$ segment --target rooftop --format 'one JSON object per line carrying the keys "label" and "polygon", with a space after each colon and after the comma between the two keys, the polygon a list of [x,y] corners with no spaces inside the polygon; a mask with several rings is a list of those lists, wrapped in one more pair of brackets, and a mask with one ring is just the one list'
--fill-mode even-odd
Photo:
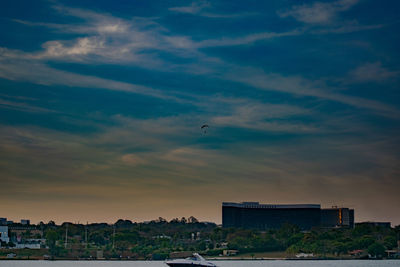
{"label": "rooftop", "polygon": [[228,202],[223,202],[222,205],[224,207],[248,208],[267,209],[320,209],[322,205],[318,204],[261,204],[258,202],[244,202],[240,203]]}

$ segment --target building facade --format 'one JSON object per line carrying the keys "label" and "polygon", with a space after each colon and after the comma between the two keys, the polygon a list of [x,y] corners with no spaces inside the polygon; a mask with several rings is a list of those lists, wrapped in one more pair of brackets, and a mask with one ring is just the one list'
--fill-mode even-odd
{"label": "building facade", "polygon": [[8,226],[0,226],[0,241],[2,242],[9,243],[10,239],[9,241],[8,230]]}
{"label": "building facade", "polygon": [[21,224],[24,225],[30,225],[30,220],[26,219],[21,219]]}
{"label": "building facade", "polygon": [[370,222],[360,222],[355,224],[359,226],[366,225],[372,227],[390,228],[391,228],[391,222],[372,222],[368,221]]}
{"label": "building facade", "polygon": [[353,228],[354,226],[354,209],[344,208],[333,207],[331,208],[325,209],[321,209],[321,226],[324,227],[349,227]]}
{"label": "building facade", "polygon": [[299,204],[285,205],[263,204],[256,202],[244,202],[240,203],[224,202],[222,205],[222,221],[223,227],[229,227],[266,230],[279,228],[286,223],[296,225],[303,230],[308,230],[314,227],[354,227],[354,210],[346,208],[341,208],[321,209],[320,204]]}

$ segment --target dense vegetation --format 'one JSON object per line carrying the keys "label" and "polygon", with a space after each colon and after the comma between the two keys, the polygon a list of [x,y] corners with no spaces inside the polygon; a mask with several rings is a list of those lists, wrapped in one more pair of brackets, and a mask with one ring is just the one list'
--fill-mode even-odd
{"label": "dense vegetation", "polygon": [[[328,255],[342,256],[348,255],[349,251],[362,250],[364,254],[380,257],[385,256],[385,250],[396,248],[398,237],[400,233],[400,226],[393,228],[382,228],[366,225],[357,226],[353,229],[323,229],[317,228],[305,232],[292,225],[284,225],[281,229],[264,231],[228,228],[222,228],[212,223],[202,223],[191,217],[187,219],[175,219],[169,222],[161,218],[147,223],[133,223],[128,220],[119,220],[113,225],[103,223],[86,225],[80,224],[64,223],[58,226],[52,222],[38,226],[43,230],[49,250],[49,254],[55,257],[84,258],[96,257],[96,253],[101,250],[104,258],[158,259],[165,259],[175,252],[196,251],[209,256],[217,256],[223,253],[223,250],[236,250],[240,253],[251,253],[277,251],[286,251],[287,255],[293,255],[300,252],[313,253],[322,257]],[[65,249],[65,234],[68,226],[68,243]]]}

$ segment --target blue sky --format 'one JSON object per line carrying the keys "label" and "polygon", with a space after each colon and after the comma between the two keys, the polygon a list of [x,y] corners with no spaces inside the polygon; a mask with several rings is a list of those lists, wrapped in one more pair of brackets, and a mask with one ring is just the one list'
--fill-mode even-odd
{"label": "blue sky", "polygon": [[[221,201],[259,201],[265,203],[320,203],[324,206],[348,206],[356,209],[356,220],[387,220],[399,225],[399,120],[400,37],[398,33],[400,4],[396,1],[348,0],[326,1],[97,1],[16,1],[5,2],[0,12],[0,181],[5,192],[0,195],[2,216],[18,219],[25,216],[35,220],[112,221],[120,217],[138,221],[164,217],[169,218],[193,215],[199,219],[220,222]],[[199,128],[205,123],[211,126],[205,135]]]}

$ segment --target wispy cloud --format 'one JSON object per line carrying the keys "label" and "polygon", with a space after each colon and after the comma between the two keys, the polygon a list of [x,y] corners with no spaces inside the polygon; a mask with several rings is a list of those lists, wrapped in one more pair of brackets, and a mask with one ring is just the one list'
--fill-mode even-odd
{"label": "wispy cloud", "polygon": [[78,87],[97,88],[135,93],[152,96],[158,98],[179,101],[177,98],[168,95],[159,90],[139,85],[91,76],[78,74],[66,71],[57,70],[37,61],[22,60],[23,56],[19,55],[17,59],[12,56],[8,58],[7,54],[15,54],[15,52],[8,53],[8,51],[3,49],[5,52],[2,56],[0,53],[0,77],[5,79],[22,81],[26,81],[38,84],[47,85],[61,85]]}
{"label": "wispy cloud", "polygon": [[[399,114],[395,108],[375,101],[335,93],[333,89],[321,83],[312,82],[299,76],[284,76],[277,73],[265,73],[261,70],[251,67],[245,67],[225,62],[219,58],[213,58],[202,52],[200,48],[223,46],[247,45],[258,41],[284,37],[301,35],[305,33],[306,29],[299,29],[283,32],[266,32],[234,37],[222,37],[218,39],[192,40],[191,36],[181,36],[171,34],[152,19],[142,19],[136,18],[130,21],[114,17],[108,14],[104,14],[86,10],[56,5],[55,9],[67,15],[77,17],[85,22],[73,25],[68,31],[87,34],[87,36],[69,40],[55,40],[43,43],[43,51],[29,53],[4,48],[0,49],[0,77],[7,79],[27,81],[39,84],[77,86],[82,87],[99,88],[137,93],[173,101],[199,105],[199,96],[191,95],[192,101],[150,87],[58,70],[45,64],[45,61],[52,60],[86,62],[84,64],[97,63],[117,63],[138,65],[145,68],[167,71],[201,74],[210,74],[223,79],[246,84],[261,90],[270,90],[304,96],[310,96],[331,101],[335,101],[360,108],[371,109],[383,114]],[[357,2],[344,0],[331,3],[316,3],[310,6],[299,6],[291,11],[312,8],[325,8],[334,13],[348,9]],[[165,51],[179,57],[190,58],[193,62],[178,64],[161,59],[155,54],[144,52],[150,50]],[[65,25],[43,24],[38,25],[34,23],[33,26],[44,26],[64,31],[69,27]],[[233,119],[228,115],[221,115],[216,121],[227,123]],[[187,11],[201,10],[209,5],[201,5],[193,4]],[[341,32],[345,31],[360,30],[360,25],[353,23],[348,29],[342,28]],[[379,70],[375,67],[375,75],[378,71],[380,78],[392,75]],[[361,77],[360,71],[354,71],[353,76]],[[245,114],[244,109],[237,114]],[[371,72],[371,66],[367,66]]]}
{"label": "wispy cloud", "polygon": [[298,116],[310,115],[310,111],[299,107],[281,104],[261,103],[254,101],[235,101],[230,110],[225,108],[228,114],[223,114],[212,117],[210,123],[218,127],[224,127],[243,128],[271,132],[280,132],[301,134],[306,133],[318,132],[322,131],[318,127],[304,123],[289,121],[284,121],[287,119]]}
{"label": "wispy cloud", "polygon": [[227,14],[221,13],[217,13],[209,11],[212,7],[211,3],[207,1],[195,1],[190,4],[191,5],[173,7],[169,8],[169,10],[174,12],[194,15],[211,18],[218,18],[222,19],[233,18],[241,18],[256,15],[256,13],[250,13],[246,12],[240,13],[225,13]]}
{"label": "wispy cloud", "polygon": [[[398,180],[389,178],[399,174],[397,146],[398,140],[382,136],[361,140],[357,137],[330,136],[325,138],[304,138],[275,143],[248,140],[244,143],[230,143],[215,149],[208,149],[201,145],[182,144],[182,129],[177,119],[150,120],[141,124],[135,119],[121,118],[121,124],[113,127],[104,127],[102,131],[90,136],[66,134],[62,132],[30,127],[1,127],[0,138],[5,141],[0,146],[0,165],[2,169],[2,182],[9,188],[0,198],[7,199],[12,195],[22,202],[28,201],[33,209],[37,203],[52,201],[55,191],[61,195],[55,201],[83,201],[88,208],[103,202],[118,202],[124,212],[132,205],[124,205],[138,198],[147,205],[159,206],[151,202],[155,194],[161,197],[173,196],[176,202],[187,200],[190,195],[191,210],[195,207],[199,214],[191,214],[203,218],[202,210],[196,203],[205,197],[201,192],[211,185],[216,190],[209,194],[210,203],[201,201],[201,206],[208,209],[207,214],[214,220],[220,220],[220,211],[215,203],[225,199],[238,201],[245,199],[273,202],[279,199],[289,202],[317,201],[329,206],[333,200],[355,204],[365,203],[377,188],[387,194],[377,196],[370,202],[397,203],[398,199],[395,188],[399,186]],[[141,213],[140,221],[152,216],[174,216],[156,208],[149,213],[142,213],[140,206],[136,205],[133,211]],[[145,143],[146,150],[137,146],[143,146],[142,140],[150,136],[159,141]],[[149,125],[161,130],[158,134],[149,131]],[[162,209],[173,208],[175,202],[168,203]],[[359,217],[365,207],[357,205]],[[355,193],[350,192],[354,185],[361,189]],[[86,215],[78,213],[71,213],[82,219]],[[180,140],[169,138],[177,133]],[[124,130],[126,138],[116,133]],[[334,197],[339,194],[344,195],[339,201]],[[4,211],[11,212],[8,207],[2,207]],[[180,212],[190,212],[187,208]],[[105,210],[113,208],[106,205]],[[396,207],[388,205],[389,210]]]}
{"label": "wispy cloud", "polygon": [[349,96],[337,93],[331,90],[327,85],[320,81],[311,81],[298,76],[285,76],[275,73],[268,73],[252,68],[248,68],[238,67],[234,72],[225,74],[225,78],[231,80],[244,83],[262,90],[270,90],[288,93],[296,95],[315,97],[331,101],[339,102],[345,104],[360,108],[370,109],[382,115],[390,117],[397,117],[400,112],[397,108],[377,101],[366,99],[353,96]]}
{"label": "wispy cloud", "polygon": [[0,108],[14,109],[15,110],[25,111],[37,113],[51,113],[56,112],[56,111],[49,109],[32,105],[27,103],[21,102],[11,101],[5,100],[0,98]]}
{"label": "wispy cloud", "polygon": [[223,37],[219,39],[211,39],[198,42],[198,43],[194,45],[200,48],[207,47],[230,46],[244,45],[251,44],[258,41],[271,39],[299,35],[304,31],[296,29],[296,30],[284,32],[265,32],[253,34],[245,36],[241,36],[233,38]]}
{"label": "wispy cloud", "polygon": [[350,20],[340,19],[340,13],[348,10],[358,3],[360,0],[338,0],[340,1],[322,2],[315,2],[312,4],[305,4],[293,6],[291,9],[276,12],[282,18],[292,17],[298,21],[306,25],[303,31],[306,34],[342,34],[354,32],[379,29],[385,26],[384,24],[371,24],[365,25],[361,24],[355,19]]}
{"label": "wispy cloud", "polygon": [[169,8],[169,10],[181,13],[196,14],[197,14],[204,9],[210,7],[211,5],[209,2],[205,1],[194,1],[196,2],[192,2],[189,6],[185,6],[173,7]]}
{"label": "wispy cloud", "polygon": [[312,34],[342,34],[355,32],[373,30],[379,29],[383,27],[385,27],[385,25],[381,24],[363,25],[356,21],[357,20],[354,20],[350,21],[342,21],[342,22],[331,25],[328,27],[319,28],[308,31]]}
{"label": "wispy cloud", "polygon": [[279,15],[284,18],[288,17],[292,17],[299,21],[304,23],[317,24],[327,24],[331,23],[336,19],[337,13],[342,12],[348,10],[356,4],[358,3],[358,0],[338,0],[340,1],[326,2],[316,2],[309,4],[297,5],[288,10],[278,12]]}
{"label": "wispy cloud", "polygon": [[386,68],[382,66],[381,62],[375,62],[373,63],[367,63],[360,66],[354,70],[350,72],[350,78],[355,82],[383,82],[389,80],[393,78],[399,77],[400,73],[400,71],[391,71]]}

